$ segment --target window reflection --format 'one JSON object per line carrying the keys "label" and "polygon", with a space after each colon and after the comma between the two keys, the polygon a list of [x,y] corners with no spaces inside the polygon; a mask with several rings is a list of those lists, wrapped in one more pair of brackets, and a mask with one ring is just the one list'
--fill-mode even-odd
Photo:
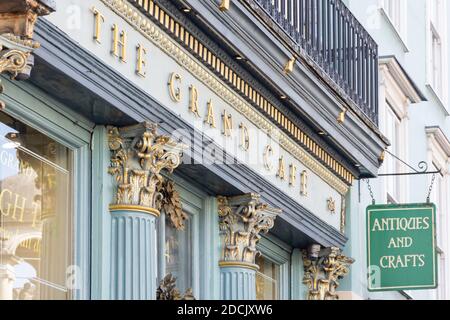
{"label": "window reflection", "polygon": [[191,274],[192,276],[192,259],[191,236],[191,229],[190,220],[185,221],[185,230],[176,230],[172,225],[167,216],[165,222],[165,258],[166,274],[172,273],[177,279],[177,287],[182,292],[192,287]]}
{"label": "window reflection", "polygon": [[279,300],[279,295],[280,273],[281,270],[279,265],[271,261],[260,255],[256,259],[256,264],[258,265],[259,269],[256,275],[256,300]]}
{"label": "window reflection", "polygon": [[0,299],[36,300],[41,299],[63,299],[67,297],[65,285],[65,272],[68,265],[70,232],[69,231],[69,213],[71,209],[70,188],[70,180],[71,152],[65,147],[26,125],[0,112],[0,275]]}

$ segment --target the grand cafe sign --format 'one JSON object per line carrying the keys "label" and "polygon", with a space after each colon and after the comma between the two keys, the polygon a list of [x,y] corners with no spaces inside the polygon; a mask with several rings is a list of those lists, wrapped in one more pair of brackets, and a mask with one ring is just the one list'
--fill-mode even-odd
{"label": "the grand cafe sign", "polygon": [[[188,122],[200,133],[211,140],[228,154],[250,167],[276,187],[288,194],[306,208],[337,229],[343,231],[345,220],[345,208],[344,197],[348,190],[352,177],[321,150],[317,149],[318,153],[331,163],[341,175],[340,177],[317,160],[240,95],[230,88],[227,84],[180,44],[171,37],[157,24],[128,2],[119,0],[100,0],[94,1],[72,0],[59,3],[57,12],[46,18],[107,65],[125,77],[137,87],[150,95],[169,111]],[[200,150],[205,157],[194,161],[226,161],[215,148]],[[168,15],[160,14],[160,22],[175,33],[180,36],[184,29],[170,20]],[[216,57],[207,52],[206,48],[196,39],[191,38],[193,51],[204,53],[203,57],[213,63]],[[222,64],[217,68],[222,68],[223,74],[230,74],[228,66]],[[173,135],[190,136],[190,132],[176,131]],[[263,101],[255,91],[253,101]],[[245,92],[251,95],[252,91],[245,86]]]}

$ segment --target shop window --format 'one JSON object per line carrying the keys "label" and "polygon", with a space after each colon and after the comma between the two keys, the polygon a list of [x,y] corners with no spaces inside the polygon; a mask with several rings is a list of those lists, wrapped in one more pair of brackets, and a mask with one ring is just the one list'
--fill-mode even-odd
{"label": "shop window", "polygon": [[260,255],[256,259],[256,263],[259,268],[259,270],[256,275],[256,296],[257,300],[280,300],[280,293],[279,295],[280,288],[280,284],[281,270],[280,265]]}
{"label": "shop window", "polygon": [[192,280],[192,250],[191,219],[186,221],[184,230],[176,230],[172,225],[167,216],[165,218],[165,245],[164,243],[165,274],[171,273],[173,275],[177,278],[177,286],[182,293],[189,288],[192,288],[193,281]]}
{"label": "shop window", "polygon": [[71,236],[72,202],[71,193],[72,153],[69,149],[36,130],[5,114],[0,112],[0,277],[0,299],[34,300],[65,299],[69,296],[66,284],[66,271],[70,263],[71,249]]}
{"label": "shop window", "polygon": [[204,299],[203,292],[200,288],[200,283],[203,279],[200,274],[201,262],[204,254],[211,254],[211,252],[204,253],[200,253],[200,246],[204,249],[204,245],[199,242],[201,232],[200,227],[200,220],[204,218],[203,194],[182,179],[178,179],[175,185],[177,193],[181,202],[182,209],[187,218],[183,222],[183,227],[176,229],[169,215],[162,209],[158,223],[158,281],[161,281],[166,275],[171,274],[176,278],[176,286],[183,295],[188,289],[192,289],[194,296],[198,299]]}
{"label": "shop window", "polygon": [[258,265],[259,269],[256,275],[256,298],[259,300],[288,300],[290,297],[290,279],[291,257],[292,248],[273,236],[268,235],[262,237],[258,243],[257,248],[261,253],[257,255],[255,263]]}

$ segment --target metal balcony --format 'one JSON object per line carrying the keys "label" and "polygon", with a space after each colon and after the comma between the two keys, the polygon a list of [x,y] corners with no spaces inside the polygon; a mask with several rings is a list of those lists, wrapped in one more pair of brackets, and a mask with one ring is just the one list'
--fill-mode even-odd
{"label": "metal balcony", "polygon": [[263,20],[273,22],[278,28],[277,32],[282,32],[289,38],[297,52],[304,55],[313,66],[325,79],[341,97],[361,110],[374,124],[378,125],[378,47],[376,43],[341,0],[241,0],[258,9],[258,13],[264,15]]}

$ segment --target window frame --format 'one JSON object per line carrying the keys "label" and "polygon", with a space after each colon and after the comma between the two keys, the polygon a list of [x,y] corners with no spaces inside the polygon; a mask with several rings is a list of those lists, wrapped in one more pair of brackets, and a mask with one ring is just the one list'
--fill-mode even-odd
{"label": "window frame", "polygon": [[[394,57],[390,57],[380,61],[380,99],[379,116],[380,130],[386,135],[387,127],[387,113],[392,112],[399,121],[399,127],[397,140],[398,152],[397,157],[406,161],[409,157],[409,106],[413,103],[417,103],[421,101],[421,97],[414,89],[403,70]],[[409,197],[409,190],[410,186],[409,182],[410,178],[407,176],[397,180],[397,197],[394,199],[389,199],[387,189],[388,177],[380,179],[380,188],[382,196],[382,201],[393,200],[396,202],[407,202]],[[408,169],[406,165],[395,159],[396,167],[396,171],[406,172]],[[385,161],[381,168],[382,173],[394,173],[392,172],[386,172],[386,161],[392,156],[386,152]]]}
{"label": "window frame", "polygon": [[90,147],[93,124],[86,119],[55,100],[50,96],[29,83],[12,81],[2,77],[2,84],[6,87],[0,99],[6,102],[7,107],[2,111],[6,114],[41,132],[72,151],[73,162],[71,187],[73,194],[73,215],[70,222],[70,235],[72,243],[69,254],[71,266],[76,266],[71,271],[75,273],[73,278],[82,288],[69,290],[67,294],[67,299],[76,300],[83,300],[91,298],[91,256],[91,245],[90,241],[91,235],[91,193],[90,189],[91,183],[91,152]]}
{"label": "window frame", "polygon": [[[438,197],[446,202],[437,204],[436,223],[438,224],[436,229],[438,234],[436,234],[438,251],[438,275],[440,280],[449,276],[450,261],[448,258],[450,236],[449,234],[450,226],[448,216],[450,209],[450,201],[447,196],[450,190],[450,173],[449,169],[450,163],[450,142],[439,127],[427,127],[425,131],[427,136],[428,163],[432,163],[435,168],[441,171],[440,177],[442,190],[436,189],[439,184],[435,183],[434,188],[431,194],[431,199],[434,203]],[[450,296],[450,288],[447,286],[439,286],[436,290],[436,296],[440,299],[448,299]],[[431,184],[432,178],[428,176],[427,183]],[[436,192],[440,192],[439,196]],[[443,264],[445,267],[441,268]]]}
{"label": "window frame", "polygon": [[[447,11],[448,5],[446,1],[438,0],[426,1],[426,29],[427,61],[426,65],[427,69],[427,74],[426,85],[443,109],[444,109],[448,115],[450,111],[448,104],[448,90],[449,86],[448,75],[448,25],[447,18],[448,16]],[[440,75],[440,88],[436,87],[435,78],[436,78],[435,71],[435,63],[434,38],[438,39],[440,42],[441,51],[439,56],[441,65],[438,69],[442,71]],[[433,8],[432,1],[440,1],[441,9],[436,11],[442,15],[438,17],[439,26],[434,24],[432,17]]]}
{"label": "window frame", "polygon": [[261,252],[262,256],[272,262],[280,266],[280,281],[278,291],[279,289],[279,300],[289,300],[291,295],[290,281],[291,275],[290,276],[291,264],[291,254],[292,248],[282,242],[269,234],[267,235],[263,235],[257,245],[257,249]]}
{"label": "window frame", "polygon": [[[192,251],[191,264],[191,280],[193,293],[196,299],[203,299],[210,298],[210,294],[213,295],[215,294],[205,289],[206,285],[204,282],[208,281],[206,276],[200,277],[200,269],[212,271],[206,266],[204,266],[204,262],[200,255],[201,251],[207,250],[204,246],[202,239],[206,231],[204,227],[204,220],[209,216],[208,205],[211,200],[205,193],[177,175],[167,177],[175,181],[175,186],[180,195],[183,209],[189,216],[191,227],[191,245]],[[161,215],[158,219],[158,246],[157,250],[158,254],[158,282],[166,276],[164,255],[160,253],[165,251],[165,212],[161,211]],[[215,281],[211,285],[213,292],[215,287],[219,288],[220,284]],[[219,230],[217,230],[217,236],[213,242],[220,240],[218,234]],[[217,256],[212,252],[207,252],[212,256]]]}
{"label": "window frame", "polygon": [[406,0],[393,0],[399,2],[399,11],[400,13],[398,17],[400,21],[395,21],[395,17],[392,17],[389,11],[388,6],[388,1],[393,1],[391,0],[379,0],[379,5],[380,11],[382,15],[386,20],[401,43],[403,47],[404,52],[409,52],[407,43],[408,39],[407,27],[408,21],[408,11],[407,9]]}

